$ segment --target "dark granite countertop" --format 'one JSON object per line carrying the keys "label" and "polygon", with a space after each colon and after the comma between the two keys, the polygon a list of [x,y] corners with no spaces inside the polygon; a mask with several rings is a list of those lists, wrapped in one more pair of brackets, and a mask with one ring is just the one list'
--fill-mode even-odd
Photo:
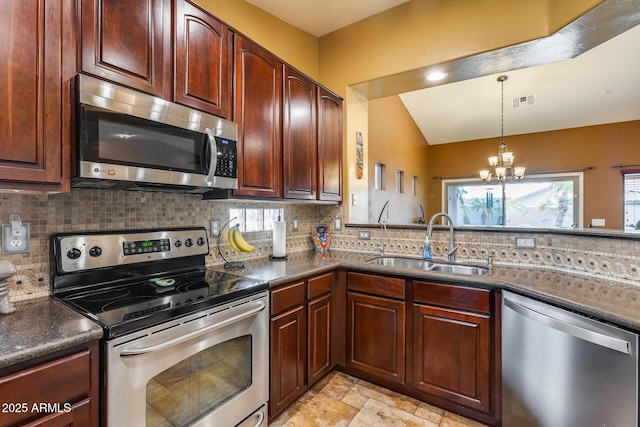
{"label": "dark granite countertop", "polygon": [[455,275],[444,273],[422,271],[406,268],[373,265],[365,262],[378,256],[376,254],[339,251],[330,251],[331,253],[319,255],[312,252],[291,253],[286,261],[269,261],[268,259],[246,262],[246,269],[234,273],[268,280],[272,287],[342,267],[351,270],[394,275],[470,286],[489,287],[508,290],[621,326],[640,332],[640,287],[602,278],[565,273],[536,267],[526,268],[495,265],[489,274],[477,276]]}
{"label": "dark granite countertop", "polygon": [[[341,268],[379,274],[384,274],[470,286],[504,289],[537,299],[636,331],[640,331],[640,287],[600,278],[565,273],[534,267],[530,268],[495,265],[489,274],[478,276],[455,275],[396,267],[372,265],[367,263],[376,254],[339,251],[319,255],[312,252],[291,253],[286,261],[272,261],[265,259],[246,262],[246,269],[232,272],[269,281],[271,287]],[[53,298],[46,297],[14,303],[18,311],[9,315],[0,315],[0,368],[97,339],[102,338],[102,328]]]}
{"label": "dark granite countertop", "polygon": [[12,303],[16,308],[16,312],[6,315],[0,315],[0,368],[4,367],[98,339],[102,337],[103,331],[100,326],[51,297],[44,297]]}

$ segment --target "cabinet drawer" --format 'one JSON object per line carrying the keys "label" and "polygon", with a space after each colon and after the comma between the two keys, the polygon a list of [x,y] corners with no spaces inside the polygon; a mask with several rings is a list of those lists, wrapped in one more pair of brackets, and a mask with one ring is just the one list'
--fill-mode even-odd
{"label": "cabinet drawer", "polygon": [[[34,404],[39,405],[43,403],[59,404],[62,409],[65,404],[70,404],[89,394],[91,387],[91,362],[90,351],[87,350],[22,371],[0,378],[0,396],[6,397],[5,401],[26,404],[28,414],[33,414],[32,409]],[[25,417],[26,413],[17,411],[2,414],[2,420],[1,425],[9,425]]]}
{"label": "cabinet drawer", "polygon": [[400,299],[405,299],[405,281],[402,279],[380,276],[358,273],[348,273],[347,282],[347,286],[348,290],[374,294],[379,296],[383,296]]}
{"label": "cabinet drawer", "polygon": [[280,313],[297,305],[301,305],[305,303],[305,282],[303,281],[279,287],[271,292],[271,315]]}
{"label": "cabinet drawer", "polygon": [[432,283],[426,282],[414,281],[414,301],[435,305],[459,309],[490,313],[490,297],[491,291],[486,289],[473,288]]}
{"label": "cabinet drawer", "polygon": [[310,300],[315,298],[326,293],[330,293],[334,279],[334,273],[327,273],[327,274],[312,278],[308,280],[308,299]]}

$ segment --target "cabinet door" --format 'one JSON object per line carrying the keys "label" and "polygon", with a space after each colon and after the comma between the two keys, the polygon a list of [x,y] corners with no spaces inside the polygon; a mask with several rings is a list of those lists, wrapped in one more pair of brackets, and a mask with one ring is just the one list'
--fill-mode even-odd
{"label": "cabinet door", "polygon": [[[63,168],[62,111],[62,74],[63,24],[67,24],[65,15],[72,11],[67,0],[3,1],[0,16],[0,97],[3,101],[4,110],[0,117],[0,188],[28,188],[29,183],[40,183],[44,186],[32,189],[62,190]],[[65,105],[64,112],[69,112]]]}
{"label": "cabinet door", "polygon": [[490,398],[491,371],[490,366],[491,349],[490,332],[490,317],[487,315],[416,304],[414,308],[414,328],[413,387],[443,398],[487,413],[491,411]]}
{"label": "cabinet door", "polygon": [[284,198],[316,200],[317,163],[316,108],[316,84],[295,70],[285,66],[284,95],[283,136],[283,172]]}
{"label": "cabinet door", "polygon": [[343,152],[342,129],[342,101],[339,97],[320,87],[318,93],[318,199],[328,201],[342,201],[342,156]]}
{"label": "cabinet door", "polygon": [[391,299],[348,292],[347,297],[348,308],[347,313],[347,366],[355,368],[398,383],[405,384],[405,302]]}
{"label": "cabinet door", "polygon": [[149,93],[169,99],[170,95],[170,83],[166,83],[163,79],[168,79],[172,70],[171,51],[171,0],[81,0],[81,15],[82,31],[81,35],[82,71]]}
{"label": "cabinet door", "polygon": [[176,102],[186,105],[229,119],[231,114],[231,85],[232,35],[226,26],[188,0],[176,0],[175,27],[175,94],[174,98]]}
{"label": "cabinet door", "polygon": [[278,414],[306,390],[306,318],[304,306],[298,306],[271,319],[271,344],[270,395],[270,416],[273,417]]}
{"label": "cabinet door", "polygon": [[308,306],[308,385],[310,386],[321,378],[332,369],[331,345],[331,313],[332,305],[331,303],[332,295],[329,293],[310,302]]}
{"label": "cabinet door", "polygon": [[235,120],[238,125],[238,189],[233,192],[237,195],[272,197],[282,197],[282,150],[281,125],[283,64],[268,52],[256,45],[236,35],[235,42],[235,91],[236,101]]}

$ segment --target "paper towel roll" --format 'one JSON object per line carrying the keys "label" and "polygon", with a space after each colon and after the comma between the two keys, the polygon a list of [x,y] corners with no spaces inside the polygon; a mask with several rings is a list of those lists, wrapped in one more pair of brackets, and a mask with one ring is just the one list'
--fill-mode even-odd
{"label": "paper towel roll", "polygon": [[273,238],[273,257],[278,258],[282,258],[286,256],[286,221],[274,221]]}

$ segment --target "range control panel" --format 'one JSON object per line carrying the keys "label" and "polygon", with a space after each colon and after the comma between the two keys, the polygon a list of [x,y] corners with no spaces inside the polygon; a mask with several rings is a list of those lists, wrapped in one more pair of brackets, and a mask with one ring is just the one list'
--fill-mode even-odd
{"label": "range control panel", "polygon": [[66,273],[142,262],[208,254],[209,248],[206,229],[202,228],[190,228],[188,229],[178,229],[151,231],[95,233],[54,235],[52,239],[57,265]]}

